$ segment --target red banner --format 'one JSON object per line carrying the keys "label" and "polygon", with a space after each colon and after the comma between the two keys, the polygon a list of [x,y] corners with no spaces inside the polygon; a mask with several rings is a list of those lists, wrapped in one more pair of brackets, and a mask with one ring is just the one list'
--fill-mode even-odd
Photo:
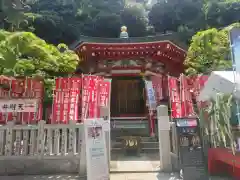
{"label": "red banner", "polygon": [[163,81],[163,76],[161,75],[157,76],[153,76],[151,77],[153,88],[155,92],[155,97],[157,104],[158,106],[163,98],[163,87],[162,89],[163,85],[162,87]]}
{"label": "red banner", "polygon": [[0,100],[1,98],[4,102],[4,99],[10,100],[17,99],[36,99],[37,103],[36,107],[37,111],[36,113],[32,112],[0,112],[0,124],[4,124],[8,121],[14,121],[18,124],[28,124],[35,123],[40,120],[42,119],[42,115],[43,113],[42,109],[43,91],[43,83],[40,81],[29,78],[20,79],[16,79],[3,76],[1,76],[0,79],[1,88],[0,89]]}
{"label": "red banner", "polygon": [[83,78],[83,82],[82,107],[82,120],[86,119],[87,118],[97,118],[99,117],[98,108],[98,98],[99,92],[98,94],[99,88],[99,84],[102,80],[103,82],[103,78],[98,76],[84,76]]}
{"label": "red banner", "polygon": [[199,75],[197,76],[189,77],[188,79],[188,83],[191,87],[191,91],[193,94],[194,98],[198,98],[197,97],[204,86],[207,80],[208,80],[208,76],[204,75]]}
{"label": "red banner", "polygon": [[[190,77],[189,80],[189,84],[191,84],[191,90],[193,98],[196,100],[197,104],[198,111],[203,110],[208,106],[208,102],[197,101],[197,97],[199,96],[200,92],[203,88],[205,84],[208,79],[208,76],[206,75],[197,75],[199,76]],[[208,119],[208,113],[206,112],[204,112],[205,119]]]}
{"label": "red banner", "polygon": [[111,80],[108,80],[104,79],[106,80],[102,80],[99,82],[98,95],[98,117],[100,117],[100,107],[109,107],[110,105],[110,96],[111,92],[110,94],[111,88]]}
{"label": "red banner", "polygon": [[173,77],[170,77],[169,75],[168,80],[168,86],[169,96],[171,107],[171,117],[174,118],[181,118],[181,106],[179,92],[178,83],[178,79]]}
{"label": "red banner", "polygon": [[194,114],[195,113],[194,110],[192,99],[192,95],[190,89],[190,87],[188,83],[188,78],[184,75],[182,74],[180,77],[180,85],[181,101],[181,117],[188,117]]}
{"label": "red banner", "polygon": [[99,99],[98,97],[99,101],[99,106],[102,107],[107,107],[109,106],[110,94],[111,83],[110,81],[102,80],[101,82],[100,80],[99,87]]}
{"label": "red banner", "polygon": [[82,84],[81,86],[82,79],[77,77],[72,77],[74,78],[57,78],[55,82],[55,87],[56,85],[53,101],[52,124],[53,123],[68,123],[70,119],[71,120],[78,121],[79,119],[78,115],[79,97],[81,89]]}

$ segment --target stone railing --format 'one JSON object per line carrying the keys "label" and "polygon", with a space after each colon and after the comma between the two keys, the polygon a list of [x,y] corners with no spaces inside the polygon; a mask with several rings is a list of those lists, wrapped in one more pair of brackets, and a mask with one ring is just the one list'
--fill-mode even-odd
{"label": "stone railing", "polygon": [[80,162],[82,149],[83,125],[72,122],[68,124],[45,124],[45,121],[41,121],[36,125],[16,125],[12,122],[8,122],[7,125],[0,126],[0,174],[23,174],[68,173],[75,173],[80,172]]}

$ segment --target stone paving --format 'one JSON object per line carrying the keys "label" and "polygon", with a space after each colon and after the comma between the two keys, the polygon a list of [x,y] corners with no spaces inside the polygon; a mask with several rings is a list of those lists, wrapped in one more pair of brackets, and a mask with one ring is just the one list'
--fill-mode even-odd
{"label": "stone paving", "polygon": [[[177,173],[164,173],[160,172],[159,154],[157,153],[155,154],[142,154],[141,156],[137,157],[126,157],[122,156],[112,157],[113,161],[111,161],[111,169],[110,180],[181,180],[178,175]],[[76,175],[33,175],[31,176],[0,176],[0,180],[86,180],[86,177],[80,177]],[[226,178],[213,177],[209,179],[212,180],[230,180],[232,179]],[[145,173],[142,172],[144,171]]]}
{"label": "stone paving", "polygon": [[[180,180],[176,174],[172,173],[171,174],[167,173],[114,173],[116,174],[111,174],[110,179],[111,180]],[[38,175],[34,176],[0,176],[0,180],[88,180],[84,177],[80,177],[75,175],[44,175],[46,176],[41,175]],[[221,177],[212,177],[208,180],[230,180],[232,179]]]}

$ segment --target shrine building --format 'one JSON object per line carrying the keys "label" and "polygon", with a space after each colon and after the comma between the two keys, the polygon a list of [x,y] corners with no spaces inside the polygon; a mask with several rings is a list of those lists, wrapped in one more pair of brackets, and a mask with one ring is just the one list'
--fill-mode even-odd
{"label": "shrine building", "polygon": [[167,75],[178,77],[184,71],[184,67],[183,63],[186,56],[186,46],[178,40],[178,34],[166,34],[168,35],[163,35],[148,37],[130,38],[132,37],[122,38],[98,38],[81,36],[79,41],[72,47],[82,60],[79,66],[81,73],[103,76],[106,78],[112,79],[111,98],[111,120],[113,123],[115,128],[125,129],[124,133],[126,135],[128,131],[126,129],[132,129],[130,134],[135,133],[142,133],[146,135],[147,131],[133,131],[133,129],[143,129],[148,130],[148,125],[149,113],[144,80],[159,77],[159,81],[161,80],[162,95],[157,105],[168,102],[168,87],[166,79]]}

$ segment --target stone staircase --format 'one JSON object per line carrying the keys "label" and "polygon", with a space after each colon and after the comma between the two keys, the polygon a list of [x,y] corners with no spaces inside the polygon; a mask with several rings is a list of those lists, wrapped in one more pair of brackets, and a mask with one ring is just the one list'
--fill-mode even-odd
{"label": "stone staircase", "polygon": [[[142,150],[141,152],[145,153],[154,152],[158,152],[159,150],[159,144],[157,138],[147,137],[141,137],[141,144]],[[111,149],[112,147],[111,151],[114,152],[121,152],[123,150],[122,147],[121,138],[119,137],[120,138],[116,138],[114,142],[112,139],[111,144]]]}
{"label": "stone staircase", "polygon": [[123,150],[122,147],[122,138],[120,137],[127,136],[140,136],[141,138],[141,149],[143,153],[153,152],[157,152],[159,151],[159,147],[158,138],[156,137],[150,137],[149,135],[149,131],[148,122],[146,119],[134,120],[130,120],[132,119],[128,120],[116,120],[111,122],[112,127],[111,128],[111,147],[112,152],[119,152],[119,153]]}

